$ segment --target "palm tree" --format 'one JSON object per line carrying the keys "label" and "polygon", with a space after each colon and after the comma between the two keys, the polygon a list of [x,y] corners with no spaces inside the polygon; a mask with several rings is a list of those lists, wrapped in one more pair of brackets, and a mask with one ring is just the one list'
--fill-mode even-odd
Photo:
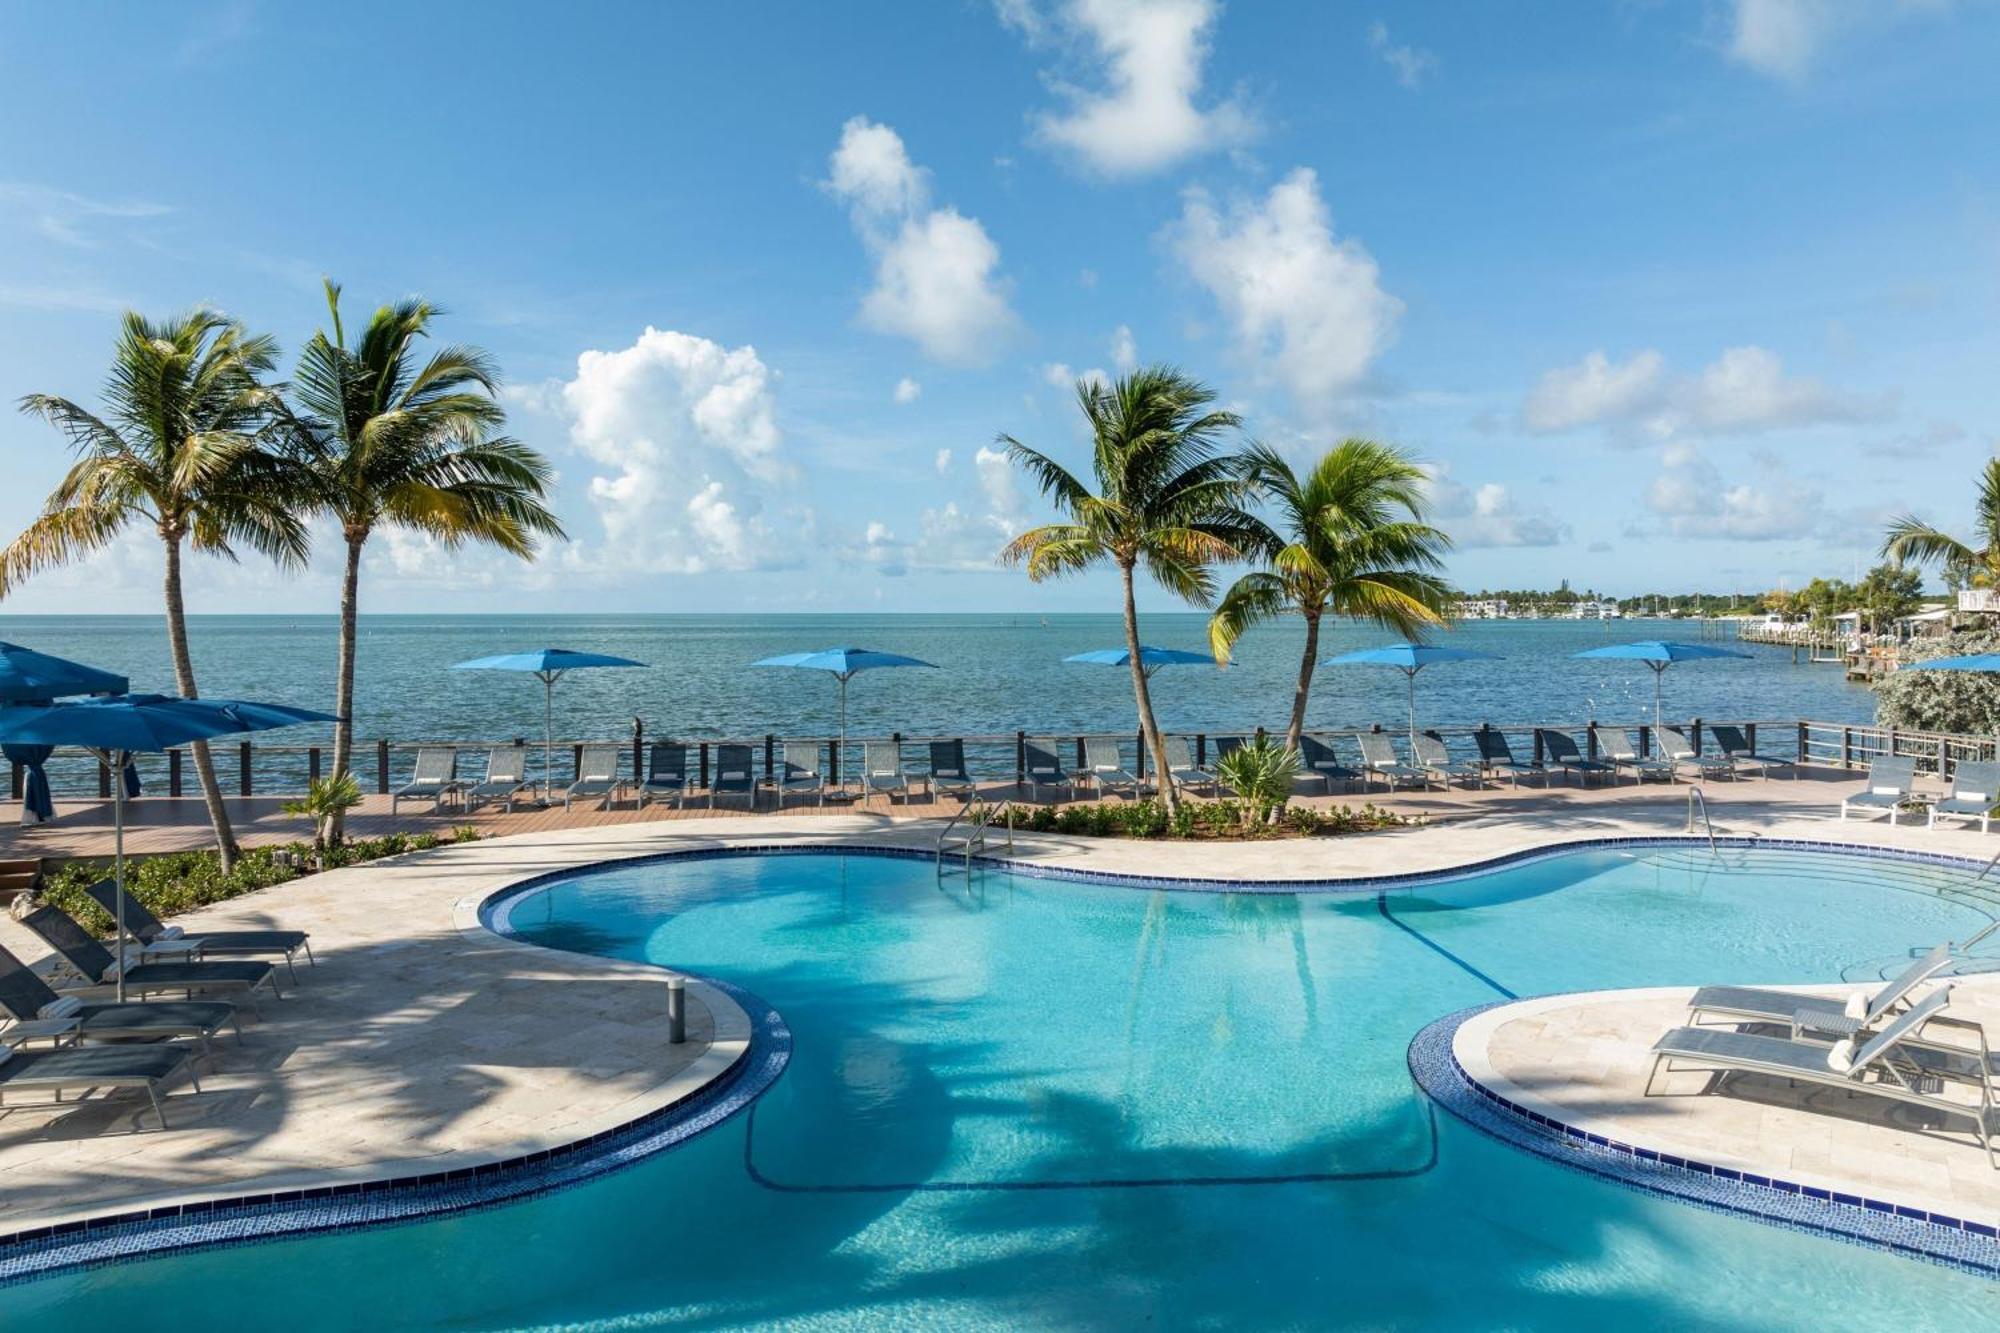
{"label": "palm tree", "polygon": [[[179,693],[198,697],[185,621],[181,562],[183,547],[232,559],[242,544],[292,569],[302,565],[308,553],[308,536],[294,509],[293,472],[263,439],[276,394],[261,381],[276,361],[276,344],[216,312],[201,309],[158,323],[127,312],[103,397],[109,410],[103,418],[60,396],[28,395],[19,406],[62,430],[78,458],[45,502],[42,513],[0,555],[0,597],[39,570],[74,562],[107,545],[130,523],[150,521],[165,548],[164,597],[170,650]],[[191,749],[225,873],[239,852],[206,745],[197,741]]]}
{"label": "palm tree", "polygon": [[[1137,368],[1111,384],[1085,379],[1076,384],[1077,401],[1090,427],[1096,491],[1044,454],[1003,433],[998,439],[1014,462],[1026,470],[1067,521],[1037,527],[1014,538],[1000,554],[1006,564],[1025,563],[1030,579],[1038,582],[1109,563],[1117,568],[1122,585],[1125,638],[1142,733],[1155,760],[1164,752],[1140,654],[1134,575],[1142,567],[1153,580],[1190,602],[1205,605],[1213,598],[1212,563],[1238,558],[1259,538],[1263,526],[1241,507],[1248,494],[1238,458],[1221,450],[1221,439],[1241,424],[1235,414],[1210,408],[1215,396],[1206,386],[1167,366]],[[1170,811],[1178,803],[1169,773],[1157,762],[1162,797]]]}
{"label": "palm tree", "polygon": [[[496,400],[497,372],[487,355],[474,347],[445,346],[419,364],[416,346],[440,311],[422,299],[409,299],[377,309],[353,346],[347,346],[336,283],[324,284],[331,328],[317,332],[302,349],[282,423],[294,453],[312,477],[310,506],[338,523],[346,550],[340,605],[333,774],[350,768],[359,578],[365,546],[376,529],[387,525],[423,533],[452,548],[472,540],[492,544],[525,559],[533,557],[538,536],[562,537],[563,529],[543,502],[553,473],[540,453],[495,432],[504,425],[505,412]],[[331,832],[338,839],[342,819],[337,812]]]}
{"label": "palm tree", "polygon": [[1905,515],[1891,522],[1880,554],[1891,561],[1921,564],[1938,560],[1947,579],[1958,586],[2000,586],[2000,456],[1987,460],[1975,506],[1975,539],[1983,544],[1975,547],[1925,523],[1912,515]]}
{"label": "palm tree", "polygon": [[1423,521],[1427,507],[1426,474],[1411,456],[1392,446],[1351,437],[1326,452],[1302,480],[1278,452],[1258,444],[1245,453],[1245,476],[1277,507],[1284,534],[1268,529],[1260,545],[1269,567],[1244,574],[1224,594],[1210,622],[1210,645],[1218,661],[1227,662],[1237,640],[1254,624],[1289,612],[1305,619],[1306,635],[1286,737],[1287,748],[1298,749],[1317,657],[1321,620],[1328,615],[1360,617],[1410,639],[1443,622],[1452,593],[1438,574],[1450,537]]}

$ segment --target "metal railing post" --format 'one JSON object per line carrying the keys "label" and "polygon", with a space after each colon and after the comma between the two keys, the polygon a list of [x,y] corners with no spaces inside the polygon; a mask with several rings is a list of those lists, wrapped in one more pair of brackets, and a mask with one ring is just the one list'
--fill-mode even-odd
{"label": "metal railing post", "polygon": [[321,752],[319,747],[315,746],[308,749],[308,784],[319,782],[321,775]]}
{"label": "metal railing post", "polygon": [[635,783],[643,783],[646,776],[645,761],[645,735],[643,719],[634,718],[633,723],[632,758],[634,778]]}
{"label": "metal railing post", "polygon": [[699,778],[699,785],[705,789],[710,785],[710,744],[705,741],[700,743],[698,760]]}
{"label": "metal railing post", "polygon": [[377,795],[387,795],[390,791],[390,743],[385,739],[376,741]]}
{"label": "metal railing post", "polygon": [[109,767],[101,760],[97,763],[98,775],[98,793],[99,799],[109,799],[111,795],[111,776]]}
{"label": "metal railing post", "polygon": [[1025,756],[1026,732],[1018,729],[1015,734],[1015,760],[1016,770],[1015,785],[1017,790],[1025,784],[1026,770]]}
{"label": "metal railing post", "polygon": [[182,772],[183,756],[179,748],[168,751],[169,795],[173,797],[181,797],[183,778]]}

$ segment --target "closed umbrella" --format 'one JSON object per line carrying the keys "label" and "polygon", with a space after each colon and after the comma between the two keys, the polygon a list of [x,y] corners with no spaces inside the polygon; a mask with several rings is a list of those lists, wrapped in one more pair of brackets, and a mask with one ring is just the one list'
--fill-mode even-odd
{"label": "closed umbrella", "polygon": [[1325,660],[1325,665],[1370,665],[1395,667],[1406,674],[1408,684],[1410,741],[1413,749],[1418,735],[1414,683],[1417,673],[1428,666],[1442,663],[1476,660],[1499,660],[1497,655],[1422,643],[1403,642],[1375,648],[1354,651]]}
{"label": "closed umbrella", "polygon": [[[162,751],[195,741],[304,723],[338,721],[332,715],[275,704],[148,695],[120,695],[108,698],[0,708],[0,744],[69,745],[85,749],[115,771],[126,769],[135,753]],[[113,785],[116,906],[119,970],[117,999],[125,1000],[123,972],[125,943],[123,831],[127,785],[121,781]]]}
{"label": "closed umbrella", "polygon": [[545,804],[552,798],[553,751],[552,704],[553,689],[557,681],[569,671],[590,668],[621,668],[644,667],[644,663],[609,655],[552,648],[483,657],[453,664],[453,670],[493,670],[529,673],[541,680],[545,688],[545,766],[543,782]]}
{"label": "closed umbrella", "polygon": [[[114,695],[128,692],[128,677],[0,641],[0,705],[48,703],[58,699],[84,695]],[[25,826],[42,823],[54,816],[53,800],[44,766],[54,747],[45,745],[7,744],[0,747],[0,756],[25,768],[21,821]],[[137,773],[128,767],[120,777],[128,784],[128,796]]]}
{"label": "closed umbrella", "polygon": [[918,667],[936,669],[935,664],[904,655],[852,647],[842,647],[773,656],[751,663],[757,667],[784,667],[817,670],[829,673],[839,682],[840,771],[835,774],[836,782],[844,785],[844,769],[847,758],[847,685],[853,676],[864,670],[901,667]]}
{"label": "closed umbrella", "polygon": [[1653,670],[1655,677],[1655,714],[1654,733],[1658,734],[1661,724],[1661,684],[1664,673],[1674,662],[1723,658],[1748,658],[1749,654],[1705,645],[1662,641],[1639,641],[1630,643],[1611,645],[1572,654],[1577,659],[1627,660],[1643,662]]}

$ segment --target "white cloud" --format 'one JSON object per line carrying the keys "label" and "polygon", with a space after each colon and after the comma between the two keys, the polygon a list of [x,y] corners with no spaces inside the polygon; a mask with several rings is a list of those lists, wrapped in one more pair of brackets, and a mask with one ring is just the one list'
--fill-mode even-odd
{"label": "white cloud", "polygon": [[1112,379],[1102,368],[1092,367],[1077,371],[1066,363],[1052,362],[1042,366],[1042,377],[1049,386],[1070,394],[1080,380],[1101,388],[1109,385]]}
{"label": "white cloud", "polygon": [[1137,365],[1138,359],[1135,338],[1129,326],[1122,324],[1115,330],[1111,341],[1110,352],[1113,363],[1121,372],[1130,371]]}
{"label": "white cloud", "polygon": [[1774,460],[1764,460],[1757,483],[1727,483],[1715,465],[1692,444],[1677,441],[1662,451],[1662,468],[1643,497],[1648,510],[1662,518],[1670,535],[1685,538],[1765,541],[1808,537],[1823,530],[1829,521],[1821,490],[1784,471]]}
{"label": "white cloud", "polygon": [[988,508],[987,520],[1009,536],[1013,529],[1022,525],[1025,518],[1025,503],[1012,462],[1004,451],[983,446],[975,454],[974,464]]}
{"label": "white cloud", "polygon": [[949,448],[939,448],[934,458],[934,468],[938,475],[943,476],[949,473],[953,459],[953,451]]}
{"label": "white cloud", "polygon": [[1406,44],[1400,45],[1393,43],[1385,23],[1378,19],[1370,25],[1368,32],[1369,46],[1383,62],[1393,70],[1400,85],[1413,91],[1420,86],[1424,78],[1437,68],[1437,58],[1433,52]]}
{"label": "white cloud", "polygon": [[1731,59],[1761,73],[1792,83],[1804,80],[1826,49],[1845,32],[1861,24],[1889,22],[1919,12],[1939,13],[1952,7],[1951,0],[1731,0],[1725,53]]}
{"label": "white cloud", "polygon": [[138,200],[103,200],[31,182],[0,180],[0,218],[16,217],[28,223],[45,238],[72,247],[95,248],[102,239],[94,233],[99,224],[150,220],[173,212],[168,205]]}
{"label": "white cloud", "polygon": [[858,235],[876,260],[876,282],[861,304],[860,322],[876,331],[912,339],[931,357],[952,363],[981,364],[990,361],[1017,325],[1004,280],[999,276],[1000,251],[979,222],[950,207],[930,208],[928,174],[913,164],[895,130],[855,116],[844,124],[840,142],[830,158],[829,190],[849,203]]}
{"label": "white cloud", "polygon": [[1595,424],[1638,425],[1649,438],[1664,439],[1685,435],[1728,435],[1877,419],[1893,410],[1894,395],[1864,395],[1840,391],[1809,377],[1787,375],[1777,354],[1755,345],[1730,348],[1694,376],[1672,376],[1661,353],[1648,348],[1620,365],[1600,351],[1593,351],[1576,365],[1548,371],[1522,405],[1522,421],[1532,430],[1551,433]]}
{"label": "white cloud", "polygon": [[1173,230],[1174,247],[1193,278],[1210,292],[1233,328],[1243,353],[1310,410],[1322,410],[1360,379],[1393,335],[1403,303],[1383,290],[1376,262],[1357,241],[1336,238],[1314,171],[1298,167],[1259,201],[1240,202],[1222,214],[1202,190],[1188,192],[1181,221]]}
{"label": "white cloud", "polygon": [[602,552],[579,546],[570,557],[575,564],[644,571],[690,573],[758,568],[794,558],[791,546],[774,542],[761,514],[767,494],[790,475],[775,414],[774,376],[750,345],[729,350],[706,338],[648,327],[632,346],[615,351],[587,350],[579,356],[575,376],[560,388],[572,446],[604,469],[590,478],[587,491],[605,529]]}
{"label": "white cloud", "polygon": [[899,405],[906,405],[914,402],[921,396],[922,386],[911,377],[901,377],[893,389],[893,401]]}
{"label": "white cloud", "polygon": [[1865,420],[1882,414],[1889,407],[1885,401],[1840,393],[1813,379],[1786,377],[1777,355],[1754,345],[1728,349],[1698,377],[1686,396],[1686,411],[1697,426],[1711,431],[1754,430],[1830,422]]}
{"label": "white cloud", "polygon": [[1546,373],[1525,404],[1522,414],[1527,425],[1540,431],[1559,431],[1602,421],[1627,419],[1658,405],[1664,379],[1665,359],[1657,350],[1643,350],[1622,365],[1613,364],[1602,350],[1590,352],[1577,366],[1557,368]]}
{"label": "white cloud", "polygon": [[1221,8],[1214,0],[1068,0],[1047,16],[1022,0],[996,0],[1002,19],[1036,44],[1058,31],[1092,67],[1098,87],[1086,88],[1058,82],[1056,88],[1069,104],[1064,112],[1045,112],[1036,117],[1036,137],[1072,157],[1088,170],[1110,176],[1137,175],[1161,169],[1201,152],[1238,145],[1252,136],[1256,126],[1248,113],[1234,98],[1203,106],[1200,97],[1212,30]]}
{"label": "white cloud", "polygon": [[1569,540],[1571,529],[1543,508],[1520,505],[1506,485],[1490,482],[1472,489],[1454,480],[1446,463],[1428,466],[1433,521],[1450,536],[1459,549],[1503,547],[1545,547],[1559,545]]}

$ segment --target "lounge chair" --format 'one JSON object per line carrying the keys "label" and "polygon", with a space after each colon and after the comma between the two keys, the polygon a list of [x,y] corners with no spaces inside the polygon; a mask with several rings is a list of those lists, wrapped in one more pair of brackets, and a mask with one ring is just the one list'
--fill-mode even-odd
{"label": "lounge chair", "polygon": [[1190,742],[1185,735],[1167,735],[1162,738],[1164,752],[1162,766],[1177,787],[1218,791],[1218,779],[1213,772],[1196,764]]}
{"label": "lounge chair", "polygon": [[445,803],[460,790],[461,785],[456,779],[457,749],[450,747],[420,747],[410,781],[391,793],[393,817],[401,800],[432,800],[434,810],[442,809]]}
{"label": "lounge chair", "polygon": [[[289,975],[295,980],[295,955],[302,950],[315,967],[307,932],[275,929],[200,931],[188,935],[183,927],[166,925],[130,892],[124,898],[124,918],[127,931],[144,945],[150,955],[183,948],[205,960],[215,956],[249,956],[278,955],[286,962]],[[118,911],[116,881],[104,879],[87,886],[87,892],[107,914],[116,917]]]}
{"label": "lounge chair", "polygon": [[864,803],[874,792],[881,791],[893,805],[896,793],[900,792],[907,805],[910,795],[908,780],[902,769],[901,745],[895,742],[866,742],[864,748],[863,782],[862,799]]}
{"label": "lounge chair", "polygon": [[495,747],[489,751],[485,776],[479,782],[461,787],[460,799],[468,813],[488,801],[502,801],[511,814],[518,795],[535,787],[526,778],[526,749],[521,746],[510,745]]}
{"label": "lounge chair", "polygon": [[240,1041],[241,1031],[235,1006],[225,1001],[175,1001],[111,1003],[84,1002],[77,997],[61,995],[12,952],[0,946],[0,1010],[14,1021],[0,1032],[0,1046],[11,1048],[18,1042],[38,1039],[95,1041],[191,1038],[198,1040],[204,1055],[210,1051],[210,1039],[226,1025],[234,1029]]}
{"label": "lounge chair", "polygon": [[1023,744],[1023,784],[1027,787],[1030,801],[1040,800],[1040,790],[1045,787],[1073,795],[1075,791],[1075,783],[1062,761],[1059,741],[1055,738],[1027,738]]}
{"label": "lounge chair", "polygon": [[769,781],[778,807],[782,810],[787,796],[796,794],[811,795],[817,805],[823,805],[829,783],[821,768],[821,746],[816,742],[787,741],[784,745],[779,769]]}
{"label": "lounge chair", "polygon": [[1365,780],[1362,772],[1341,762],[1330,736],[1305,732],[1300,739],[1301,775],[1320,778],[1327,793],[1332,794],[1334,781],[1339,781],[1345,787]]}
{"label": "lounge chair", "polygon": [[1141,784],[1139,778],[1124,766],[1117,741],[1108,737],[1086,737],[1084,741],[1084,769],[1102,797],[1116,791],[1127,791],[1137,798]]}
{"label": "lounge chair", "polygon": [[163,1130],[166,1125],[160,1094],[163,1088],[185,1072],[197,1094],[201,1088],[191,1066],[195,1050],[176,1044],[150,1044],[137,1046],[68,1047],[49,1051],[0,1050],[0,1099],[10,1092],[37,1090],[53,1092],[59,1102],[63,1091],[77,1091],[142,1089],[146,1092]]}
{"label": "lounge chair", "polygon": [[1244,747],[1247,743],[1248,738],[1241,735],[1219,735],[1212,738],[1213,760],[1218,762],[1233,752]]}
{"label": "lounge chair", "polygon": [[578,761],[577,778],[565,791],[565,811],[578,799],[596,799],[600,801],[600,808],[607,809],[615,805],[625,786],[621,773],[621,756],[624,746],[600,744],[583,746]]}
{"label": "lounge chair", "polygon": [[1821,1015],[1857,1019],[1864,1029],[1875,1029],[1923,983],[1952,963],[1952,945],[1946,941],[1912,963],[1904,972],[1885,982],[1870,995],[1857,991],[1845,997],[1802,994],[1778,989],[1732,986],[1705,986],[1696,991],[1689,1004],[1690,1025],[1700,1026],[1703,1014],[1717,1016],[1734,1023],[1750,1020],[1792,1023],[1795,1015]]}
{"label": "lounge chair", "polygon": [[688,746],[679,742],[654,742],[648,748],[647,772],[635,791],[635,806],[642,810],[648,801],[671,801],[678,808],[683,807],[689,783],[688,768]]}
{"label": "lounge chair", "polygon": [[1436,776],[1448,790],[1451,778],[1459,778],[1471,785],[1482,785],[1485,775],[1483,766],[1478,760],[1453,760],[1444,739],[1434,733],[1425,732],[1415,736],[1413,741],[1414,755],[1418,765],[1430,776]]}
{"label": "lounge chair", "polygon": [[1429,770],[1403,763],[1396,754],[1391,740],[1387,733],[1376,731],[1358,733],[1358,738],[1365,770],[1369,775],[1382,777],[1391,792],[1398,781],[1412,781],[1428,787],[1432,775]]}
{"label": "lounge chair", "polygon": [[1537,733],[1549,764],[1563,772],[1565,782],[1572,773],[1577,774],[1586,785],[1592,776],[1615,776],[1615,765],[1586,757],[1569,734],[1561,731],[1538,729]]}
{"label": "lounge chair", "polygon": [[716,746],[716,768],[709,787],[711,807],[715,806],[723,796],[743,796],[746,810],[754,810],[756,803],[756,779],[752,747],[741,744],[724,744]]}
{"label": "lounge chair", "polygon": [[1635,745],[1629,732],[1622,728],[1599,726],[1595,728],[1599,754],[1613,765],[1613,781],[1619,772],[1630,771],[1637,782],[1642,783],[1650,777],[1661,778],[1671,783],[1675,777],[1675,765],[1669,761],[1641,754]]}
{"label": "lounge chair", "polygon": [[1508,776],[1517,787],[1523,776],[1537,776],[1546,781],[1547,770],[1538,764],[1522,764],[1514,758],[1504,732],[1483,726],[1473,734],[1479,754],[1479,761],[1488,775],[1503,774]]}
{"label": "lounge chair", "polygon": [[1718,750],[1738,769],[1748,769],[1761,776],[1779,768],[1788,770],[1795,779],[1798,775],[1799,765],[1795,759],[1766,755],[1756,751],[1739,726],[1727,724],[1709,724],[1709,735]]}
{"label": "lounge chair", "polygon": [[[1826,1087],[1923,1108],[1937,1116],[1969,1121],[1990,1165],[2000,1169],[1993,1145],[1993,1081],[1985,1069],[1991,1065],[1982,1034],[1977,1052],[1922,1040],[1921,1029],[1947,1006],[1950,988],[1942,986],[1864,1043],[1848,1038],[1832,1045],[1711,1027],[1681,1027],[1664,1034],[1652,1048],[1655,1059],[1645,1087],[1645,1096],[1665,1095],[1653,1091],[1660,1073],[1702,1068],[1714,1075],[1699,1092],[1719,1091],[1731,1075],[1745,1073]],[[1972,1090],[1969,1101],[1943,1096],[1947,1082]],[[1959,1075],[1946,1062],[1955,1054],[1966,1069]]]}
{"label": "lounge chair", "polygon": [[963,740],[934,741],[929,744],[927,781],[933,800],[945,793],[969,802],[977,793],[977,784],[969,774],[965,762]]}
{"label": "lounge chair", "polygon": [[1689,771],[1697,778],[1735,777],[1736,767],[1726,755],[1712,753],[1706,754],[1697,753],[1687,733],[1679,727],[1662,727],[1658,733],[1659,746],[1674,772]]}
{"label": "lounge chair", "polygon": [[1986,762],[1961,762],[1954,768],[1952,789],[1948,795],[1930,806],[1927,827],[1935,827],[1940,817],[1978,821],[1982,833],[1989,831],[1992,809],[2000,798],[2000,763]]}
{"label": "lounge chair", "polygon": [[1901,806],[1912,797],[1915,780],[1915,761],[1909,758],[1881,757],[1870,763],[1867,779],[1863,789],[1844,798],[1840,810],[1840,820],[1847,820],[1851,811],[1858,811],[1871,817],[1887,812],[1891,826],[1898,822]]}
{"label": "lounge chair", "polygon": [[[267,985],[278,995],[274,966],[260,961],[205,961],[197,962],[142,962],[122,968],[126,994],[144,996],[178,991],[191,1000],[195,992],[209,990],[238,992],[255,1007],[255,991]],[[80,924],[56,907],[46,904],[21,918],[23,924],[33,931],[73,968],[87,986],[110,985],[119,980],[119,959]]]}

